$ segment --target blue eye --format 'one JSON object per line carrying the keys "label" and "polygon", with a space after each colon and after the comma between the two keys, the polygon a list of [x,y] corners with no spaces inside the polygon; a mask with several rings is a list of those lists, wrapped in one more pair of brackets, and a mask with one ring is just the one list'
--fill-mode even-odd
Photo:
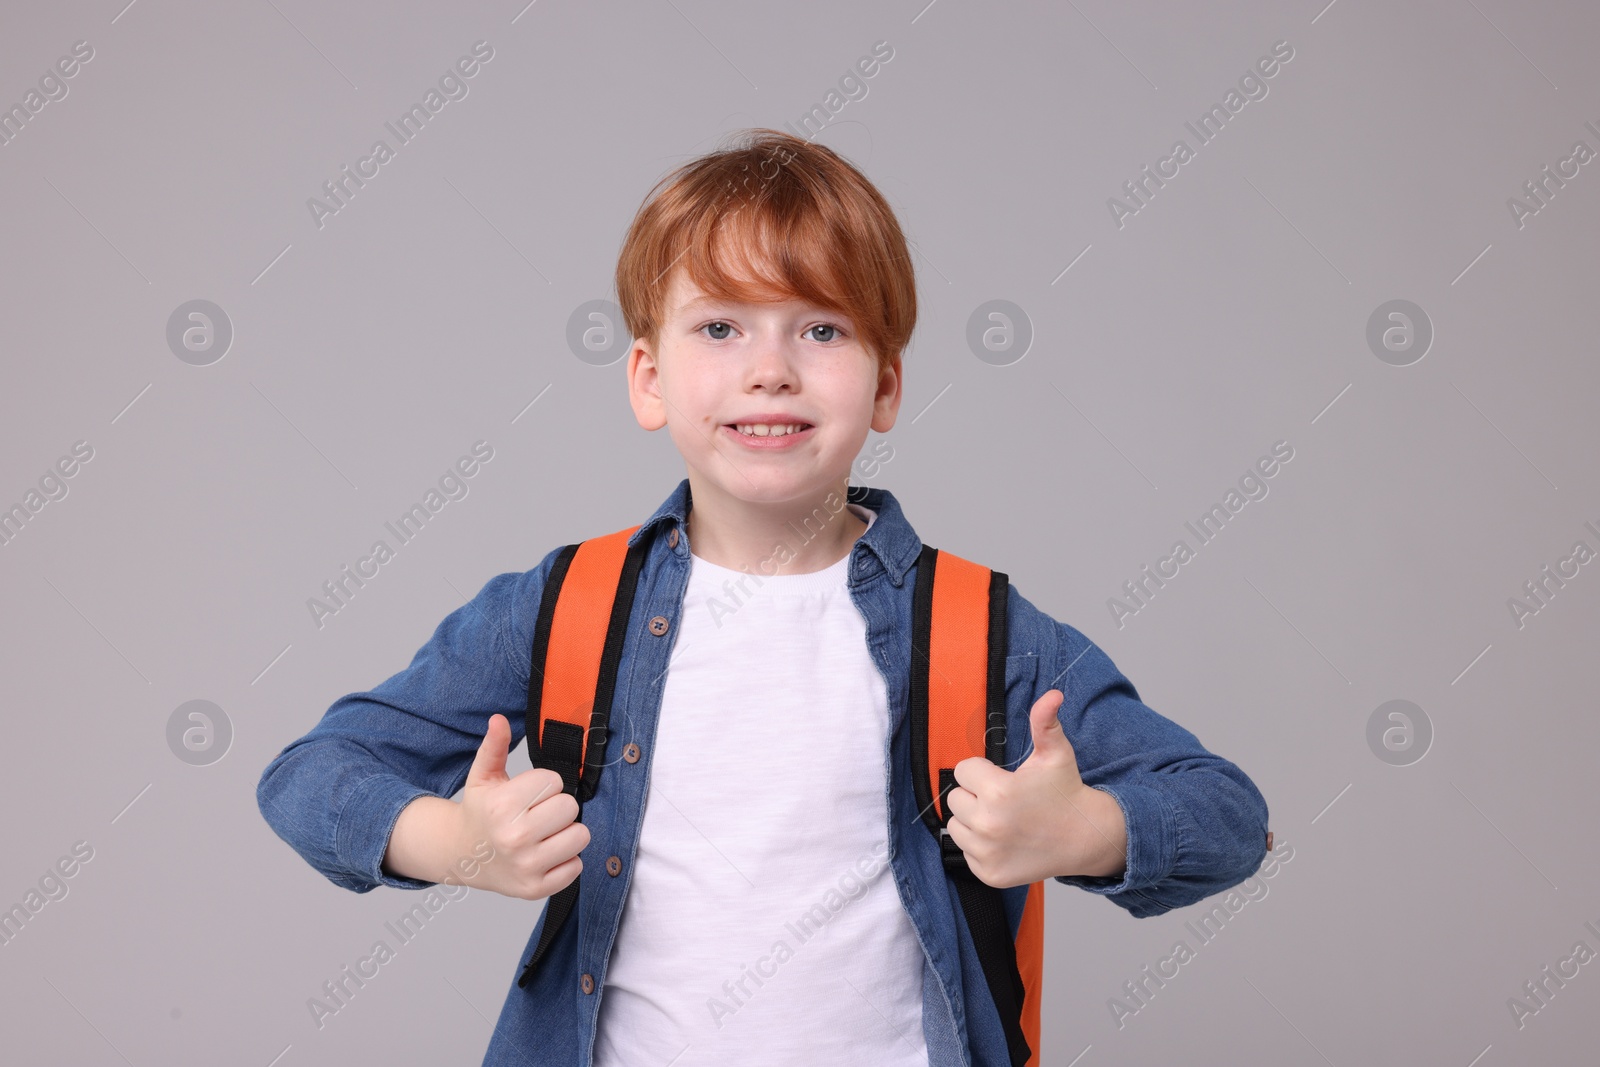
{"label": "blue eye", "polygon": [[[699,327],[700,331],[714,331],[706,335],[710,340],[724,340],[728,338],[732,329],[731,324],[721,320],[716,320]],[[830,331],[830,335],[813,338],[821,343],[828,343],[838,340],[842,333],[839,327],[833,324],[821,323],[809,328],[806,332],[810,333],[817,330]]]}

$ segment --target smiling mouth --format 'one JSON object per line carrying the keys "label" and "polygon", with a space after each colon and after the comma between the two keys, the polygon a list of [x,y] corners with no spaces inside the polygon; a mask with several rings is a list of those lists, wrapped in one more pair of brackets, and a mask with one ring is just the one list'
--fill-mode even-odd
{"label": "smiling mouth", "polygon": [[[740,424],[724,424],[724,426],[744,436],[763,437],[780,437],[795,433],[802,432],[813,428],[813,424],[803,423],[788,424],[745,424],[752,427],[752,432],[746,432],[740,429]],[[765,425],[770,427],[766,433],[754,432],[754,427]],[[780,432],[771,432],[779,426],[792,426],[793,429],[784,429]]]}

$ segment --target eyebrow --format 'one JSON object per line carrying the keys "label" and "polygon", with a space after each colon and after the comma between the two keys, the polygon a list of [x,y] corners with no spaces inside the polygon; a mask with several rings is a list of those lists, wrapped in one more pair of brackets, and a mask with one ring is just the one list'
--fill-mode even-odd
{"label": "eyebrow", "polygon": [[[716,307],[758,307],[763,305],[759,302],[747,303],[730,299],[725,300],[708,295],[704,295],[678,307],[677,313],[682,314],[690,312],[694,309],[703,305],[708,305]],[[818,305],[806,303],[808,308],[819,311],[827,311]]]}

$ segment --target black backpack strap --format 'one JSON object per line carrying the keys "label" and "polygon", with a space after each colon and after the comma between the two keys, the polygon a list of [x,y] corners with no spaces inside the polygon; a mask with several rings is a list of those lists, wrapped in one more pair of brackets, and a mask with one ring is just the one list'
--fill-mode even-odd
{"label": "black backpack strap", "polygon": [[[553,563],[544,587],[531,650],[526,719],[528,748],[532,767],[553,769],[561,776],[564,791],[578,799],[580,822],[583,803],[594,796],[603,767],[616,679],[634,595],[650,539],[645,537],[629,548],[626,541],[638,526],[565,547]],[[525,988],[575,908],[582,874],[548,899],[540,940],[517,980],[518,988]]]}
{"label": "black backpack strap", "polygon": [[[909,692],[910,738],[913,782],[922,819],[938,840],[944,869],[954,884],[989,990],[1003,1025],[1012,1067],[1025,1067],[1033,1054],[1023,1030],[1022,1011],[1026,992],[1001,891],[977,879],[948,833],[947,793],[955,786],[954,764],[969,756],[982,755],[997,764],[1005,763],[1005,659],[1007,648],[1006,613],[1009,577],[924,544],[918,560],[912,612],[912,662]],[[972,728],[977,709],[983,710],[981,739]]]}

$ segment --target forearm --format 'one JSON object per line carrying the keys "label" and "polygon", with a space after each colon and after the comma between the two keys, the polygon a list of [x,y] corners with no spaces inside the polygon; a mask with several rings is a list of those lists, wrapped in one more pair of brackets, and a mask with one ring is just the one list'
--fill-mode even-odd
{"label": "forearm", "polygon": [[383,871],[392,876],[437,882],[454,872],[464,853],[461,843],[461,809],[458,803],[437,796],[423,795],[410,802],[400,813],[389,840],[382,862]]}
{"label": "forearm", "polygon": [[1177,837],[1182,846],[1175,852],[1173,868],[1167,882],[1147,889],[1148,896],[1182,906],[1236,885],[1258,868],[1264,856],[1268,809],[1260,791],[1240,768],[1218,758],[1216,764],[1203,771],[1168,775],[1162,783],[1173,806]]}
{"label": "forearm", "polygon": [[[1038,637],[1042,655],[1033,699],[1039,699],[1041,685],[1061,685],[1066,696],[1058,712],[1064,733],[1072,743],[1082,783],[1105,794],[1119,806],[1125,836],[1123,866],[1109,873],[1056,876],[1058,881],[1106,896],[1138,918],[1189,905],[1241,882],[1260,865],[1264,853],[1268,810],[1259,789],[1238,766],[1205,748],[1196,735],[1142,702],[1137,690],[1100,647],[1070,625],[1050,620],[1024,599],[1013,597],[1017,604],[1014,633],[1046,628],[1054,637]],[[1086,853],[1066,866],[1103,869]],[[1106,823],[1089,820],[1107,830],[1101,846],[1118,841]],[[1011,714],[1019,733],[1029,727],[1023,715]]]}
{"label": "forearm", "polygon": [[[1112,898],[1139,918],[1190,905],[1239,883],[1258,867],[1265,852],[1266,804],[1252,783],[1235,766],[1221,764],[1211,768],[1157,776],[1157,781],[1115,785],[1130,810],[1130,864],[1136,869],[1130,886]],[[1104,882],[1089,882],[1083,887],[1103,891]]]}

